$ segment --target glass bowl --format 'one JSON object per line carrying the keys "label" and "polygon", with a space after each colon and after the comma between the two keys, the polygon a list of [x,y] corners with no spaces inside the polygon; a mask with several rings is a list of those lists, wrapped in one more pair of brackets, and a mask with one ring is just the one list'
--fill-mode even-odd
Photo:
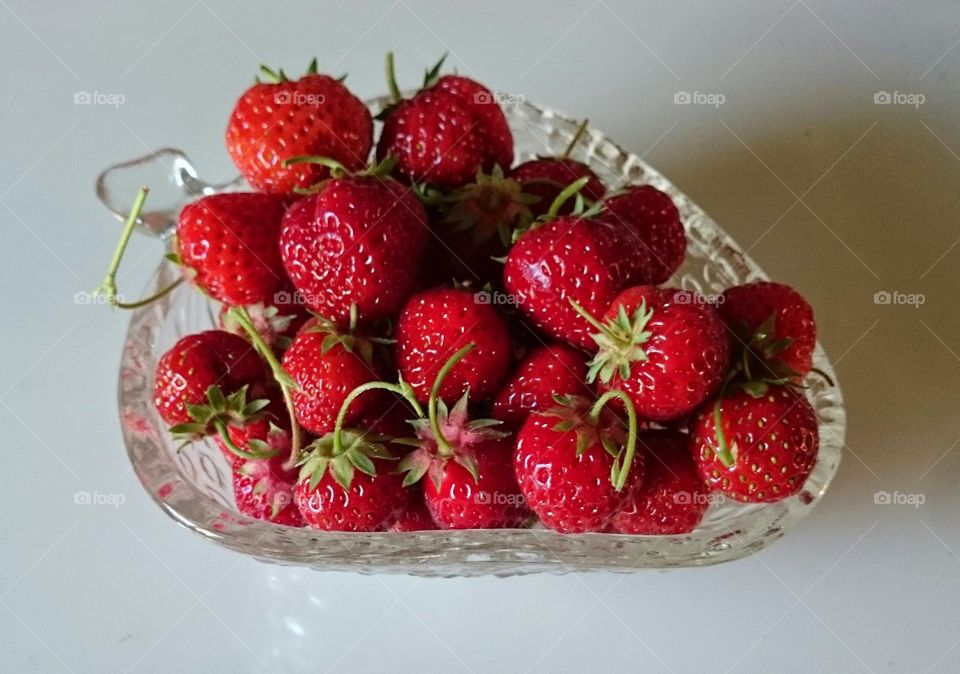
{"label": "glass bowl", "polygon": [[[709,565],[745,557],[778,539],[822,498],[839,465],[845,430],[845,415],[840,387],[826,385],[822,377],[809,377],[806,394],[819,417],[820,447],[817,464],[800,494],[775,504],[745,505],[715,496],[700,526],[688,535],[655,537],[611,534],[560,534],[545,529],[438,531],[403,533],[339,533],[286,527],[250,518],[234,510],[229,463],[211,442],[197,443],[179,452],[151,403],[154,368],[160,355],[182,336],[215,326],[217,306],[199,292],[183,287],[132,314],[123,353],[119,384],[119,403],[123,434],[132,466],[148,493],[169,516],[185,527],[221,545],[267,562],[364,573],[397,572],[428,576],[503,575],[594,570],[620,571]],[[670,195],[680,210],[689,241],[688,259],[669,283],[710,295],[732,285],[767,279],[765,273],[695,204],[646,163],[591,128],[579,142],[573,156],[587,163],[612,189],[629,184],[650,184]],[[97,195],[118,217],[124,218],[137,186],[148,185],[153,189],[139,229],[153,236],[165,236],[171,231],[180,207],[201,195],[245,188],[240,179],[214,185],[201,180],[184,153],[168,148],[148,156],[109,168],[97,181]],[[577,130],[577,122],[513,96],[498,96],[514,134],[518,161],[562,153]],[[179,272],[164,261],[146,292],[151,293],[169,284]],[[826,355],[818,343],[813,365],[837,381]],[[376,99],[368,103],[376,112],[384,100]]]}

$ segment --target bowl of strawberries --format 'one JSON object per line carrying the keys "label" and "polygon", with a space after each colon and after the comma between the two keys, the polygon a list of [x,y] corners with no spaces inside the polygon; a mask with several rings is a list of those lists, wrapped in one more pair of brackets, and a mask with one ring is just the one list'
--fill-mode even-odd
{"label": "bowl of strawberries", "polygon": [[[241,178],[220,185],[205,182],[182,151],[167,149],[108,169],[98,180],[98,196],[126,225],[101,291],[112,304],[132,311],[118,385],[121,423],[130,460],[147,493],[176,521],[217,543],[265,561],[324,569],[448,576],[703,566],[744,557],[776,540],[822,498],[840,462],[846,420],[841,393],[817,336],[813,310],[798,291],[773,281],[707,215],[654,169],[589,126],[515,96],[495,93],[472,79],[429,69],[419,90],[401,92],[388,56],[388,96],[364,102],[314,64],[298,79],[263,67],[260,81],[242,94],[229,118],[225,141]],[[170,250],[143,300],[126,303],[114,280],[127,242],[134,230],[168,238]],[[150,184],[132,202],[126,203],[133,184]]]}

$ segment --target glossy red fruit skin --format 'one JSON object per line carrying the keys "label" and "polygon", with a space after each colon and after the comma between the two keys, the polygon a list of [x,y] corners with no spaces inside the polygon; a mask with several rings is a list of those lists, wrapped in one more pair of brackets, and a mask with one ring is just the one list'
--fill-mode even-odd
{"label": "glossy red fruit skin", "polygon": [[642,485],[627,498],[611,521],[611,532],[638,535],[678,535],[693,531],[702,519],[709,505],[709,490],[701,478],[689,451],[690,437],[673,431],[651,431],[638,436],[638,451],[645,451],[645,472]]}
{"label": "glossy red fruit skin", "polygon": [[518,487],[511,460],[513,442],[510,437],[482,442],[474,447],[478,476],[476,482],[468,470],[453,460],[448,460],[443,467],[440,488],[436,486],[429,476],[424,478],[423,494],[425,503],[435,523],[442,529],[471,529],[518,528],[531,518],[531,514]]}
{"label": "glossy red fruit skin", "polygon": [[478,300],[474,292],[458,289],[436,288],[413,295],[401,313],[397,327],[397,360],[402,377],[411,385],[419,400],[426,401],[438,373],[448,359],[461,348],[473,342],[477,346],[454,366],[441,385],[439,398],[448,402],[454,402],[469,388],[472,401],[480,400],[496,393],[510,366],[511,343],[508,329],[503,319],[491,305]]}
{"label": "glossy red fruit skin", "polygon": [[367,176],[355,176],[328,181],[318,193],[294,204],[284,216],[280,237],[280,251],[284,266],[293,284],[311,310],[343,326],[348,325],[351,304],[356,304],[360,321],[394,318],[415,287],[418,271],[428,235],[427,219],[423,207],[410,190],[394,180]]}
{"label": "glossy red fruit skin", "polygon": [[628,286],[641,282],[647,275],[623,238],[621,227],[598,220],[565,216],[544,224],[523,235],[512,247],[504,268],[504,286],[513,296],[522,312],[542,331],[554,338],[588,350],[596,349],[591,334],[596,330],[569,304],[571,298],[592,315],[597,316],[603,313],[618,293]]}
{"label": "glossy red fruit skin", "polygon": [[289,194],[297,187],[307,188],[329,176],[329,168],[314,164],[298,164],[284,168],[283,161],[294,156],[305,155],[323,156],[337,160],[350,170],[359,170],[366,165],[373,142],[373,120],[365,105],[340,82],[325,75],[308,75],[298,80],[276,84],[264,83],[253,85],[239,99],[231,115],[226,132],[226,141],[228,152],[245,179],[255,188],[264,192]]}
{"label": "glossy red fruit skin", "polygon": [[419,487],[410,487],[409,489],[414,492],[411,496],[410,502],[390,528],[390,532],[409,532],[435,530],[439,528],[427,508]]}
{"label": "glossy red fruit skin", "polygon": [[391,461],[373,459],[378,474],[371,476],[356,470],[349,489],[345,489],[336,482],[329,471],[325,472],[314,490],[310,490],[309,477],[300,480],[294,490],[294,500],[306,524],[314,528],[330,531],[356,531],[360,532],[383,531],[389,528],[407,505],[410,492],[402,486],[402,476],[393,473],[394,465]]}
{"label": "glossy red fruit skin", "polygon": [[799,393],[788,387],[771,387],[766,395],[756,399],[743,392],[737,392],[723,399],[721,413],[724,433],[729,447],[736,447],[733,466],[727,468],[717,457],[713,449],[716,445],[713,405],[705,406],[693,425],[691,448],[701,477],[713,488],[738,501],[752,503],[779,501],[799,492],[815,466],[819,448],[819,433],[816,415],[808,401]]}
{"label": "glossy red fruit skin", "polygon": [[[588,166],[578,161],[567,158],[539,158],[522,163],[512,170],[511,176],[521,184],[525,193],[540,197],[539,201],[529,207],[536,218],[547,213],[553,201],[570,184],[586,176],[589,180],[580,191],[581,195],[591,203],[600,200],[606,192],[606,187]],[[571,198],[560,209],[560,215],[568,215],[573,209],[575,200]]]}
{"label": "glossy red fruit skin", "polygon": [[603,217],[625,225],[634,251],[648,260],[647,265],[652,272],[648,283],[655,285],[666,282],[681,265],[685,256],[687,241],[678,210],[669,196],[649,185],[627,187],[625,192],[604,201]]}
{"label": "glossy red fruit skin", "polygon": [[259,382],[265,378],[266,374],[263,362],[248,342],[234,334],[219,330],[211,330],[183,337],[159,359],[155,373],[154,394],[154,404],[162,419],[170,426],[190,421],[184,404],[205,404],[207,388],[216,384],[228,395],[245,385]]}
{"label": "glossy red fruit skin", "polygon": [[[293,391],[293,399],[298,421],[303,427],[317,435],[324,435],[333,431],[337,415],[345,399],[353,389],[361,385],[378,379],[378,372],[363,360],[357,352],[348,350],[341,344],[335,344],[323,354],[323,343],[328,333],[311,329],[316,323],[312,320],[299,332],[283,356],[282,365],[285,371],[291,375],[299,390]],[[374,392],[357,398],[348,411],[345,423],[349,426],[376,405],[377,396]]]}
{"label": "glossy red fruit skin", "polygon": [[519,485],[527,504],[547,527],[562,533],[579,533],[604,531],[626,498],[642,483],[643,454],[636,454],[625,487],[618,493],[609,480],[613,459],[598,443],[591,446],[578,456],[576,452],[577,436],[574,431],[558,431],[554,429],[559,419],[551,415],[535,413],[529,416],[517,436],[514,457],[514,468]]}
{"label": "glossy red fruit skin", "polygon": [[726,290],[717,301],[717,308],[726,325],[733,331],[741,321],[746,322],[752,333],[774,315],[774,338],[778,340],[788,338],[792,340],[791,345],[775,356],[803,377],[812,369],[812,358],[816,343],[817,330],[812,307],[796,290],[784,284],[769,282],[758,282],[733,287]]}
{"label": "glossy red fruit skin", "polygon": [[[302,527],[304,523],[299,511],[294,503],[293,488],[297,478],[296,470],[289,471],[282,468],[285,455],[268,460],[247,462],[241,459],[233,465],[232,476],[235,501],[238,511],[252,517],[292,527]],[[274,515],[274,503],[279,507]]]}
{"label": "glossy red fruit skin", "polygon": [[270,301],[273,295],[287,283],[278,248],[280,226],[288,201],[285,197],[259,193],[223,193],[204,197],[186,206],[180,213],[176,231],[177,252],[188,279],[211,297],[228,305],[246,305]]}
{"label": "glossy red fruit skin", "polygon": [[554,344],[535,348],[526,355],[495,398],[493,406],[493,418],[500,420],[513,429],[521,426],[531,412],[538,410],[542,411],[557,406],[553,395],[567,395],[590,396],[591,390],[586,383],[587,367],[583,353],[564,344]]}
{"label": "glossy red fruit skin", "polygon": [[377,159],[382,160],[390,153],[398,158],[393,175],[407,183],[423,182],[445,189],[455,188],[474,180],[479,169],[489,173],[497,164],[506,170],[513,162],[513,140],[506,119],[493,94],[480,84],[461,76],[443,76],[436,84],[401,102],[391,111],[385,122],[377,147]]}
{"label": "glossy red fruit skin", "polygon": [[717,391],[729,366],[731,347],[729,334],[714,308],[701,297],[687,291],[647,286],[636,286],[623,292],[611,304],[604,316],[604,321],[614,319],[622,305],[630,316],[645,299],[647,308],[653,310],[653,316],[645,328],[652,336],[642,345],[648,359],[632,362],[629,377],[623,378],[616,372],[608,383],[598,382],[598,390],[602,392],[613,389],[620,389],[629,395],[639,416],[644,419],[665,422],[680,418],[694,411]]}

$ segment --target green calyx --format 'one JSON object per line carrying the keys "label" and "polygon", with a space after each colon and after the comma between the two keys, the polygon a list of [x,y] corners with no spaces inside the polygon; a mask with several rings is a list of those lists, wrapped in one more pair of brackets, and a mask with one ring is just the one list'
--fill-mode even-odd
{"label": "green calyx", "polygon": [[340,330],[335,322],[318,314],[312,314],[315,318],[314,324],[306,328],[305,332],[325,334],[321,344],[321,352],[324,356],[332,349],[339,346],[351,353],[356,353],[367,365],[372,367],[374,362],[374,352],[377,344],[390,344],[394,340],[363,336],[358,333],[358,315],[357,308],[354,303],[350,309],[350,324],[347,331]]}
{"label": "green calyx", "polygon": [[307,188],[295,187],[294,192],[300,195],[310,195],[321,191],[330,179],[339,179],[349,177],[356,177],[369,176],[383,179],[389,176],[396,164],[397,160],[396,156],[389,154],[381,161],[371,165],[360,171],[350,171],[347,167],[337,160],[329,157],[313,155],[299,155],[285,159],[282,164],[285,168],[300,164],[311,164],[323,166],[329,169],[329,178],[321,180]]}
{"label": "green calyx", "polygon": [[[512,236],[512,243],[516,241],[528,232],[542,225],[558,218],[560,210],[570,199],[574,199],[574,207],[570,213],[571,217],[592,218],[601,212],[603,206],[598,202],[589,204],[580,192],[590,180],[590,176],[584,176],[564,187],[551,203],[548,211],[535,220],[530,221],[524,226],[515,227]],[[546,179],[528,181],[526,185],[545,184],[558,188],[563,187],[554,181]]]}
{"label": "green calyx", "polygon": [[[576,455],[579,456],[590,448],[599,444],[613,459],[609,478],[616,491],[621,491],[625,485],[634,461],[638,429],[638,421],[633,403],[627,394],[619,390],[609,390],[594,402],[580,396],[558,395],[553,396],[557,405],[540,414],[559,418],[552,430],[563,433],[572,432],[576,434]],[[627,413],[627,432],[624,438],[622,423],[616,416],[607,413],[606,406],[614,398],[619,399]]]}
{"label": "green calyx", "polygon": [[648,360],[643,346],[653,334],[646,329],[654,314],[653,309],[648,309],[644,298],[632,315],[628,315],[624,306],[620,305],[617,315],[610,321],[602,323],[571,299],[571,306],[599,332],[591,335],[598,347],[598,352],[589,364],[588,381],[592,383],[599,377],[600,381],[606,384],[617,374],[621,379],[629,378],[632,363]]}
{"label": "green calyx", "polygon": [[270,399],[247,400],[248,386],[243,387],[235,392],[225,396],[221,389],[214,385],[206,391],[207,402],[203,404],[185,404],[186,409],[191,421],[172,426],[169,430],[177,439],[190,442],[215,433],[219,435],[225,446],[238,457],[255,460],[270,458],[278,453],[261,441],[251,441],[249,451],[236,446],[229,437],[228,426],[240,426],[262,418],[264,409],[270,404]]}
{"label": "green calyx", "polygon": [[[390,102],[374,117],[379,121],[383,121],[390,115],[393,110],[403,99],[402,93],[397,83],[395,71],[394,54],[387,51],[385,59],[385,67],[387,84],[390,95]],[[448,54],[444,53],[437,63],[425,71],[421,91],[435,85]]]}
{"label": "green calyx", "polygon": [[345,490],[350,488],[356,471],[372,476],[376,476],[376,468],[373,459],[394,460],[385,444],[391,438],[370,433],[363,429],[340,429],[316,440],[305,448],[303,455],[298,463],[300,469],[299,480],[310,479],[309,486],[311,492],[315,489],[325,473],[329,472],[336,482]]}
{"label": "green calyx", "polygon": [[[272,84],[278,84],[291,81],[283,69],[274,70],[265,65],[261,64],[259,70],[259,75],[254,79],[257,84],[265,83]],[[318,74],[318,63],[315,57],[310,62],[306,71],[305,75],[314,75]]]}
{"label": "green calyx", "polygon": [[472,231],[474,244],[485,243],[496,236],[504,246],[509,246],[512,241],[514,228],[526,228],[533,219],[530,206],[538,201],[538,197],[525,193],[519,182],[512,178],[506,177],[502,168],[496,165],[489,175],[479,170],[475,181],[439,198],[427,191],[428,205],[438,206],[441,211],[446,211],[444,222],[453,226],[455,231]]}

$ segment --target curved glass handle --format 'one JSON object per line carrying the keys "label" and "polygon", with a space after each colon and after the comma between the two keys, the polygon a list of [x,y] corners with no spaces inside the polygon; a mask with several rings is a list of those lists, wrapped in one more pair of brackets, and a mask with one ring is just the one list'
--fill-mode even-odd
{"label": "curved glass handle", "polygon": [[152,236],[167,237],[173,233],[179,212],[184,205],[202,196],[220,192],[236,191],[244,188],[244,182],[240,176],[226,183],[212,184],[200,179],[195,168],[185,153],[177,148],[163,148],[148,155],[110,166],[99,175],[96,182],[96,193],[99,200],[121,221],[125,221],[138,189],[144,185],[150,189],[147,205],[137,223],[137,230]]}

